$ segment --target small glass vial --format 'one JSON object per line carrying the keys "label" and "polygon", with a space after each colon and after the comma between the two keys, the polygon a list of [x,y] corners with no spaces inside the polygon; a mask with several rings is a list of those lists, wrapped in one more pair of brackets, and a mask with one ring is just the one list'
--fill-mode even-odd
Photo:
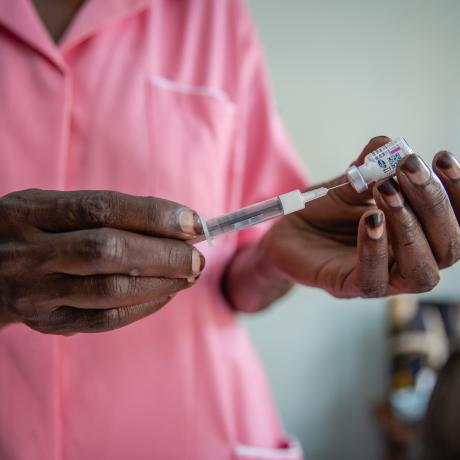
{"label": "small glass vial", "polygon": [[364,163],[360,166],[352,166],[346,170],[346,174],[350,183],[359,194],[368,189],[368,185],[373,182],[396,175],[396,170],[397,166],[402,159],[407,156],[414,153],[413,149],[409,145],[404,138],[398,138],[388,143],[376,150],[368,154],[365,158]]}

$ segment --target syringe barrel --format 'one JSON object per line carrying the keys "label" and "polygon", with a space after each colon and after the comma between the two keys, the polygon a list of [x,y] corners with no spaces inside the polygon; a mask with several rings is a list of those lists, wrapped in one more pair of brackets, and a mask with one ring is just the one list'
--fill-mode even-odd
{"label": "syringe barrel", "polygon": [[212,240],[218,237],[244,229],[283,215],[283,207],[279,196],[265,201],[254,204],[225,215],[210,219],[206,221],[207,231],[209,235],[208,239]]}

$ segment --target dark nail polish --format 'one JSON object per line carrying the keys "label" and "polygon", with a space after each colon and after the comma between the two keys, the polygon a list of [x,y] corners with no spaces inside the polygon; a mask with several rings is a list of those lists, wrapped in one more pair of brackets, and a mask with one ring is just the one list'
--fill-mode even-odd
{"label": "dark nail polish", "polygon": [[377,188],[380,193],[386,195],[393,195],[398,193],[399,189],[396,184],[393,178],[384,181],[379,184],[378,184]]}
{"label": "dark nail polish", "polygon": [[383,214],[380,210],[376,212],[368,215],[365,219],[366,228],[369,238],[376,240],[380,239],[382,237],[384,228],[383,227]]}
{"label": "dark nail polish", "polygon": [[367,224],[370,228],[374,229],[380,226],[383,222],[383,217],[382,213],[378,212],[366,216],[365,220],[366,226]]}
{"label": "dark nail polish", "polygon": [[431,176],[431,172],[427,165],[423,161],[418,155],[412,154],[414,155],[410,155],[403,160],[400,167],[402,171],[406,174],[410,181],[416,185],[421,185],[425,184],[430,180]]}
{"label": "dark nail polish", "polygon": [[454,166],[454,160],[449,152],[443,152],[438,158],[436,161],[436,165],[442,169],[448,169]]}
{"label": "dark nail polish", "polygon": [[399,207],[403,206],[404,202],[402,196],[399,192],[399,188],[396,183],[394,179],[391,178],[386,180],[378,185],[377,189],[381,194],[387,204],[391,207]]}
{"label": "dark nail polish", "polygon": [[457,159],[449,152],[444,152],[436,159],[436,166],[440,168],[450,179],[455,180],[460,179],[460,166]]}

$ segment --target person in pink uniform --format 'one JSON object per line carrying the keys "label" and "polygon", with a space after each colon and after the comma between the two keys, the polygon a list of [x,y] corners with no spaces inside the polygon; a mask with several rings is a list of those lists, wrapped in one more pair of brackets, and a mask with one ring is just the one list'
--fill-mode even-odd
{"label": "person in pink uniform", "polygon": [[[296,282],[323,289],[338,297],[372,297],[429,290],[437,284],[440,269],[451,265],[459,259],[460,167],[453,154],[439,152],[432,163],[436,176],[416,154],[405,159],[398,171],[398,179],[382,182],[369,194],[358,195],[347,186],[288,218],[216,241],[212,248],[185,243],[202,232],[195,210],[209,218],[308,184],[301,167],[289,144],[270,100],[260,45],[242,0],[0,0],[0,378],[0,460],[179,459],[183,460],[302,459],[301,447],[286,434],[276,413],[259,361],[234,312],[255,312],[268,306]],[[387,137],[372,138],[360,157],[389,141]]]}

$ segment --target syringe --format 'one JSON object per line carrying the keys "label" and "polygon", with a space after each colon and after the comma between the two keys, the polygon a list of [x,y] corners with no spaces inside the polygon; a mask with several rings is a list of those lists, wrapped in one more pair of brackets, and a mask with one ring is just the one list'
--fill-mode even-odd
{"label": "syringe", "polygon": [[210,246],[215,238],[245,229],[266,221],[304,209],[306,203],[313,201],[326,195],[330,190],[348,184],[344,183],[331,188],[322,187],[303,192],[296,190],[277,196],[271,199],[248,206],[231,213],[207,220],[200,216],[203,229],[203,235],[190,242],[196,243],[207,240]]}
{"label": "syringe", "polygon": [[266,221],[304,209],[306,203],[325,196],[332,189],[349,184],[359,193],[364,192],[370,183],[395,175],[398,164],[405,156],[415,153],[404,138],[398,138],[388,143],[376,150],[366,155],[364,162],[361,166],[352,166],[346,170],[346,176],[349,181],[330,188],[321,187],[304,192],[297,190],[245,207],[231,213],[207,220],[200,216],[203,229],[203,235],[189,242],[193,244],[207,240],[210,246],[215,238],[245,229]]}

